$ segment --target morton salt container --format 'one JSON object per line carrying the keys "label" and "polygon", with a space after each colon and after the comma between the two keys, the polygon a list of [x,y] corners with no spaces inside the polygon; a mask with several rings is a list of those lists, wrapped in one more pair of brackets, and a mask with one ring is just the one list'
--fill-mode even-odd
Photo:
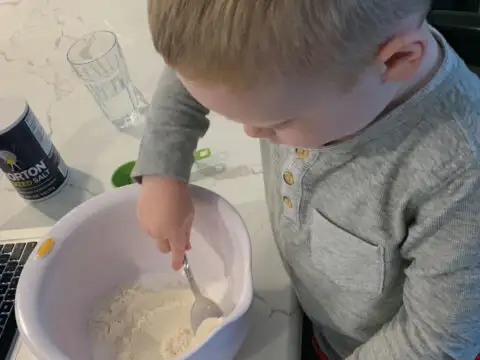
{"label": "morton salt container", "polygon": [[54,195],[66,184],[69,173],[68,169],[37,118],[25,100],[11,97],[7,98],[0,97],[0,168],[20,195],[24,198],[31,201],[40,201]]}

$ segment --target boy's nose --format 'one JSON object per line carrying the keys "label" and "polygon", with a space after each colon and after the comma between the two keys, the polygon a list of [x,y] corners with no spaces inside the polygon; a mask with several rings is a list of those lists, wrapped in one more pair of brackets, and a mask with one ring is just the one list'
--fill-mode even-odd
{"label": "boy's nose", "polygon": [[249,136],[253,138],[268,138],[272,136],[274,132],[270,129],[261,128],[253,126],[248,125],[244,125],[244,132]]}

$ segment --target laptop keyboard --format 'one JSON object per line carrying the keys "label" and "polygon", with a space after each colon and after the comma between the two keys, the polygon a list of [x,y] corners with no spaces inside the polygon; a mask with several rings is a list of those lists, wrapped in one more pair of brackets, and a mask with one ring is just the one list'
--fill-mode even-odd
{"label": "laptop keyboard", "polygon": [[15,338],[17,327],[14,311],[14,303],[16,291],[20,275],[29,256],[36,246],[37,242],[28,242],[26,243],[9,243],[0,245],[0,359],[6,359],[12,344]]}

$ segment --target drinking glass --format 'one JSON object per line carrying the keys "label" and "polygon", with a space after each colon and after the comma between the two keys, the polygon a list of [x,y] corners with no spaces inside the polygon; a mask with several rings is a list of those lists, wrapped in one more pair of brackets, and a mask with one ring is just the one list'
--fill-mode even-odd
{"label": "drinking glass", "polygon": [[67,58],[74,71],[83,82],[94,98],[108,119],[115,125],[121,128],[139,124],[143,118],[143,114],[147,106],[142,95],[132,83],[124,57],[116,35],[109,31],[97,31],[84,36],[73,44],[68,51]]}

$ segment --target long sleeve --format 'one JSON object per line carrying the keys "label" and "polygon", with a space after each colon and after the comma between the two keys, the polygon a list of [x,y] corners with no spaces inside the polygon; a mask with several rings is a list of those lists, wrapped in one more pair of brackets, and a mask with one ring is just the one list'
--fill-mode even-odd
{"label": "long sleeve", "polygon": [[158,87],[153,97],[144,132],[140,146],[138,158],[132,175],[137,181],[141,181],[141,177],[147,175],[159,175],[178,179],[188,182],[190,177],[190,173],[194,160],[194,153],[200,137],[204,136],[209,126],[207,116],[209,111],[195,100],[184,87],[172,69],[166,68],[162,74]]}
{"label": "long sleeve", "polygon": [[407,278],[403,294],[403,306],[393,319],[366,343],[358,348],[346,360],[475,360],[480,352],[480,172],[478,167],[469,170],[447,183],[419,206],[415,224],[410,228],[408,236],[401,250],[404,258],[411,262],[406,271]]}

